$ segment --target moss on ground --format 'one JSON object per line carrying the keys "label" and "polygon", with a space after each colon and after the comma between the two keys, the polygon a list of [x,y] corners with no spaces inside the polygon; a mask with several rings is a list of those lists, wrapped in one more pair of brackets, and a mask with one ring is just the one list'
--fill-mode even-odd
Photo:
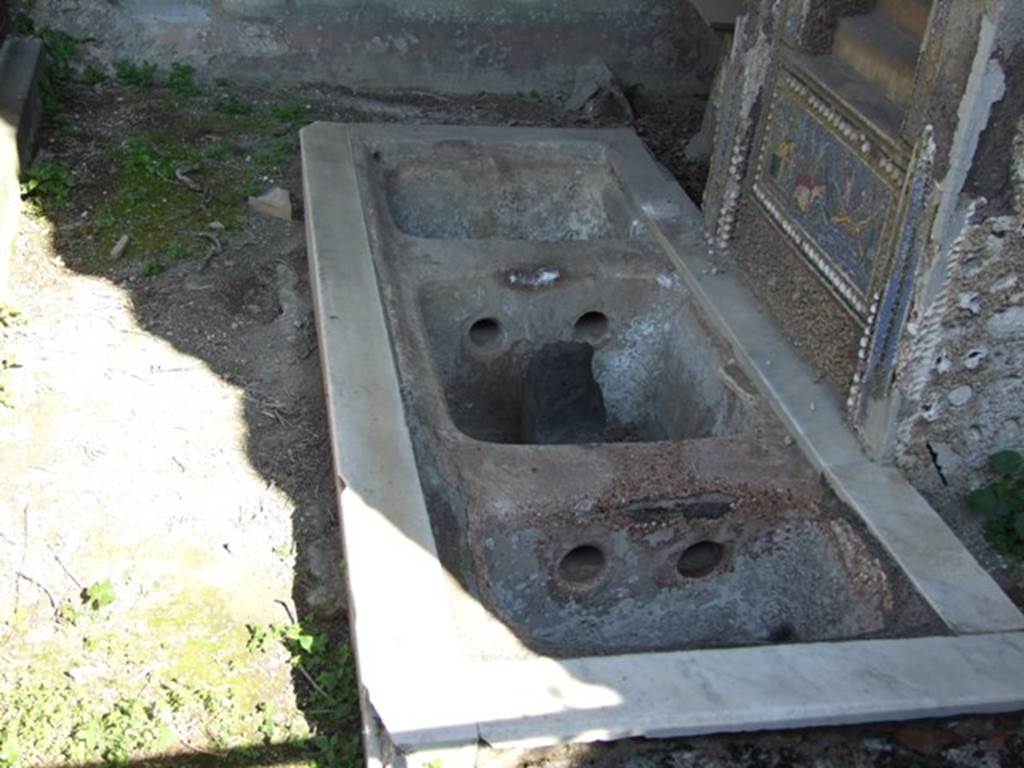
{"label": "moss on ground", "polygon": [[[177,765],[293,765],[354,767],[361,763],[355,669],[350,649],[312,624],[245,626],[234,624],[218,593],[189,590],[148,614],[109,616],[111,609],[65,604],[57,611],[61,628],[58,638],[41,646],[16,645],[4,650],[11,655],[0,681],[0,766],[7,768],[69,764],[144,765],[147,759],[175,754]],[[282,673],[297,676],[302,708],[281,685]]]}

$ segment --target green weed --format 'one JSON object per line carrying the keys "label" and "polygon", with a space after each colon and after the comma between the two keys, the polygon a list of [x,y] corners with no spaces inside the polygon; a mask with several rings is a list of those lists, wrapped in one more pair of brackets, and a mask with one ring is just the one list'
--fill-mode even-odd
{"label": "green weed", "polygon": [[120,59],[113,63],[115,76],[121,83],[142,88],[149,88],[154,86],[158,68],[156,64],[145,60],[139,63],[126,59]]}
{"label": "green weed", "polygon": [[269,175],[279,174],[290,159],[294,150],[293,142],[287,140],[276,141],[272,146],[253,155],[253,161],[262,172]]}
{"label": "green weed", "polygon": [[35,33],[35,24],[32,18],[27,14],[23,12],[19,12],[15,15],[14,22],[14,29],[16,34],[20,36],[33,36]]}
{"label": "green weed", "polygon": [[215,109],[222,113],[232,115],[248,115],[252,113],[253,109],[251,105],[234,93],[231,93],[218,99],[215,105]]}
{"label": "green weed", "polygon": [[80,78],[82,83],[91,87],[103,82],[107,81],[107,73],[102,69],[92,64],[88,64],[84,69]]}
{"label": "green weed", "polygon": [[201,94],[202,90],[195,80],[195,69],[190,65],[182,63],[173,63],[168,79],[168,85],[177,95],[187,98],[197,96]]}
{"label": "green weed", "polygon": [[79,53],[79,45],[77,40],[68,34],[50,27],[37,28],[33,20],[24,13],[18,13],[15,19],[15,29],[18,35],[39,37],[43,44],[46,55],[46,64],[45,73],[40,82],[40,96],[44,114],[61,127],[67,124],[60,107],[60,85],[70,77]]}
{"label": "green weed", "polygon": [[359,717],[356,669],[351,649],[346,643],[333,643],[326,634],[307,621],[288,625],[246,626],[249,633],[247,648],[254,653],[267,652],[273,644],[281,643],[291,655],[291,663],[308,683],[305,708],[318,713],[318,718],[326,723],[351,726],[344,731],[314,734],[312,742],[318,752],[316,765],[334,768],[355,768],[362,765],[362,750],[360,740],[352,734]]}
{"label": "green weed", "polygon": [[990,469],[996,477],[988,484],[970,494],[967,499],[970,507],[987,518],[985,525],[986,536],[996,550],[1024,560],[1024,458],[1018,451],[1008,450],[994,454],[989,461]]}
{"label": "green weed", "polygon": [[299,103],[292,103],[292,104],[272,106],[271,115],[277,120],[290,123],[299,122],[305,118],[309,111],[306,105]]}
{"label": "green weed", "polygon": [[146,136],[138,136],[127,139],[121,147],[120,156],[124,169],[130,174],[146,174],[165,181],[171,181],[175,179],[176,170],[193,162],[197,158],[194,150],[177,142],[173,136],[163,132],[154,132]]}
{"label": "green weed", "polygon": [[36,161],[24,172],[24,178],[20,186],[20,190],[22,198],[34,198],[42,205],[62,204],[67,200],[75,184],[75,178],[71,171],[58,163],[53,161]]}
{"label": "green weed", "polygon": [[94,611],[99,611],[113,603],[115,599],[114,589],[111,583],[108,579],[103,581],[95,583],[83,589],[81,594],[82,604]]}
{"label": "green weed", "polygon": [[153,277],[161,274],[166,271],[166,267],[157,257],[148,257],[142,264],[139,271],[139,274],[144,277]]}

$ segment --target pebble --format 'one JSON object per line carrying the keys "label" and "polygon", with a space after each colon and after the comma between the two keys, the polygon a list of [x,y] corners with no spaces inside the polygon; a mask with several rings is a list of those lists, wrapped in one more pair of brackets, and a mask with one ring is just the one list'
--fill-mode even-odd
{"label": "pebble", "polygon": [[965,385],[956,388],[949,393],[948,396],[950,403],[956,407],[961,407],[967,404],[971,399],[973,395],[973,389],[969,386]]}
{"label": "pebble", "polygon": [[112,249],[110,253],[111,260],[119,260],[124,254],[129,242],[129,236],[125,233],[117,242]]}
{"label": "pebble", "polygon": [[289,192],[285,189],[280,187],[274,187],[258,197],[250,197],[247,202],[254,210],[263,215],[287,221],[292,221],[292,206]]}

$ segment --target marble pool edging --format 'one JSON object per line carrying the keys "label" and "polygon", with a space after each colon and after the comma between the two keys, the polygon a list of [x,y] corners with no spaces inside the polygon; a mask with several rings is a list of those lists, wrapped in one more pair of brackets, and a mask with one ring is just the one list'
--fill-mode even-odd
{"label": "marble pool edging", "polygon": [[[838,402],[814,377],[737,279],[719,268],[704,241],[699,211],[631,131],[317,124],[301,131],[307,238],[335,472],[338,479],[350,595],[351,626],[361,682],[371,765],[424,765],[440,750],[469,766],[480,740],[501,749],[635,737],[662,737],[1009,711],[1024,708],[1024,617],[921,496],[894,470],[868,462],[842,417]],[[578,658],[479,662],[463,657],[417,471],[379,290],[353,155],[352,138],[385,135],[408,142],[453,139],[510,144],[537,142],[596,142],[607,147],[622,188],[632,197],[694,297],[805,453],[843,500],[857,512],[953,634],[926,638],[854,641]]]}

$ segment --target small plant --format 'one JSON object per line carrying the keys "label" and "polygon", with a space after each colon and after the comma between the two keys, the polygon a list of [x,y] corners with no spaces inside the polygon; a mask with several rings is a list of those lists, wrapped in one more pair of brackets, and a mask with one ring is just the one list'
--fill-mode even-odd
{"label": "small plant", "polygon": [[233,92],[217,100],[215,105],[215,109],[223,114],[236,115],[247,115],[251,114],[253,110],[251,105]]}
{"label": "small plant", "polygon": [[0,304],[0,327],[11,327],[22,324],[24,320],[19,309],[10,305]]}
{"label": "small plant", "polygon": [[154,142],[141,137],[132,137],[125,141],[120,151],[121,156],[125,170],[134,173],[145,173],[165,181],[170,181],[175,177],[176,163],[157,147]]}
{"label": "small plant", "polygon": [[158,259],[154,257],[150,257],[143,262],[138,273],[144,277],[153,277],[162,274],[166,269],[165,265]]}
{"label": "small plant", "polygon": [[157,68],[156,64],[145,60],[139,63],[126,59],[121,59],[114,62],[114,73],[118,80],[125,84],[143,88],[151,88],[155,83]]}
{"label": "small plant", "polygon": [[276,119],[283,122],[298,122],[304,119],[308,111],[307,106],[300,103],[294,103],[287,105],[279,105],[272,107],[271,112],[272,116]]}
{"label": "small plant", "polygon": [[36,32],[46,49],[48,75],[58,81],[62,81],[68,79],[72,73],[73,64],[79,53],[79,45],[76,39],[64,32],[49,27],[45,27]]}
{"label": "small plant", "polygon": [[178,95],[184,97],[193,97],[198,95],[203,91],[195,80],[195,69],[190,65],[178,62],[172,64],[170,74],[168,78],[168,86]]}
{"label": "small plant", "polygon": [[[306,621],[287,625],[247,626],[249,637],[247,648],[254,653],[267,652],[274,643],[281,643],[291,655],[291,663],[308,683],[307,707],[318,712],[324,721],[334,725],[355,724],[358,720],[358,689],[353,655],[348,644],[332,642],[325,633]],[[315,734],[313,744],[319,753],[318,765],[348,767],[361,765],[361,745],[358,737],[347,733],[338,732],[333,734]]]}
{"label": "small plant", "polygon": [[253,161],[263,173],[272,175],[280,173],[292,155],[293,149],[292,143],[287,140],[280,140],[265,150],[255,153],[252,157]]}
{"label": "small plant", "polygon": [[81,76],[81,82],[86,85],[91,87],[106,81],[107,77],[107,73],[102,69],[92,64],[88,64],[84,69]]}
{"label": "small plant", "polygon": [[179,261],[187,259],[192,255],[190,249],[181,241],[177,239],[172,239],[167,243],[166,254],[169,261]]}
{"label": "small plant", "polygon": [[46,26],[38,30],[32,19],[24,13],[19,13],[15,18],[14,26],[17,34],[27,36],[38,36],[43,43],[46,54],[46,66],[45,73],[39,84],[40,97],[44,114],[59,124],[62,118],[60,104],[59,91],[61,83],[69,78],[79,51],[78,40],[65,33]]}
{"label": "small plant", "polygon": [[71,626],[75,626],[81,617],[81,613],[78,607],[69,601],[64,601],[58,607],[56,611],[56,618],[59,623]]}
{"label": "small plant", "polygon": [[53,161],[37,161],[30,166],[24,174],[25,178],[20,187],[21,194],[23,198],[33,197],[40,198],[45,201],[59,204],[66,201],[75,183],[74,177],[70,170]]}
{"label": "small plant", "polygon": [[32,18],[24,12],[19,12],[15,15],[14,22],[14,29],[16,34],[20,36],[31,36],[35,34],[35,24]]}
{"label": "small plant", "polygon": [[101,582],[97,582],[83,589],[81,595],[82,603],[94,611],[99,611],[113,603],[115,599],[113,588],[111,583],[108,579]]}
{"label": "small plant", "polygon": [[989,466],[997,478],[970,494],[967,499],[969,506],[975,511],[986,516],[985,533],[994,548],[1003,553],[1024,559],[1024,457],[1017,451],[1008,450],[994,454],[989,461]]}

